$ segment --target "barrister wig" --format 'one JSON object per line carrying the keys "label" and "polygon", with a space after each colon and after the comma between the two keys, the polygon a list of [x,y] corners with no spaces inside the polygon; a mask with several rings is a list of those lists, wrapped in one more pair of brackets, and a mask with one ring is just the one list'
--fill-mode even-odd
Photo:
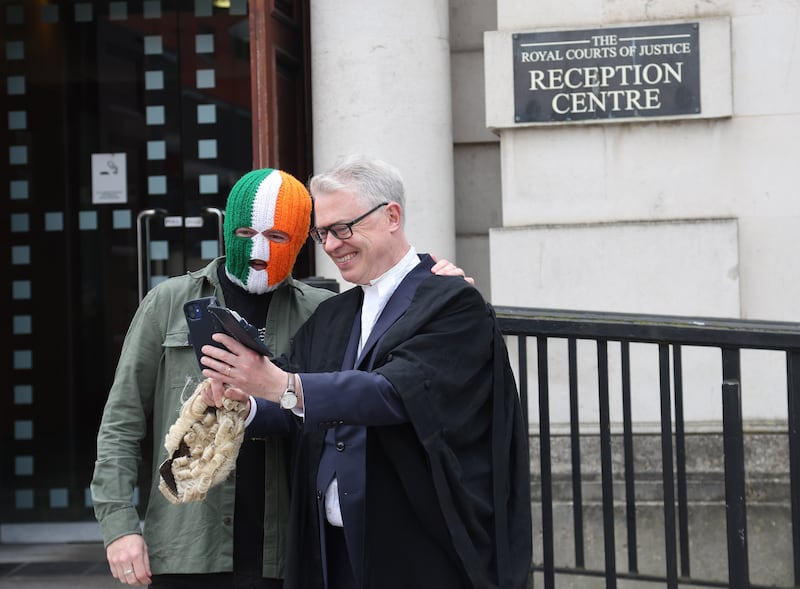
{"label": "barrister wig", "polygon": [[164,444],[168,457],[159,467],[160,478],[159,489],[164,497],[174,504],[203,501],[210,489],[226,479],[234,468],[243,439],[248,405],[225,397],[222,408],[209,407],[202,398],[202,391],[211,385],[205,379],[195,389],[192,395],[182,405],[178,418],[166,434]]}

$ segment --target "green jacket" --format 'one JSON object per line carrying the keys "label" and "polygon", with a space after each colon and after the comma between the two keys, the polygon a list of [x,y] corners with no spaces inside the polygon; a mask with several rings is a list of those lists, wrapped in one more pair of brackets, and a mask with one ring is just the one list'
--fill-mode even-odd
{"label": "green jacket", "polygon": [[[143,530],[153,574],[200,573],[231,571],[233,566],[234,473],[223,483],[212,489],[203,502],[180,505],[170,504],[158,490],[158,465],[167,457],[163,442],[169,428],[177,418],[182,401],[190,395],[202,378],[195,354],[188,341],[188,331],[182,304],[191,299],[213,295],[224,305],[224,300],[216,269],[225,259],[219,257],[200,270],[169,279],[148,292],[133,317],[124,341],[114,379],[105,407],[97,439],[97,455],[91,489],[95,515],[101,526],[105,545],[124,535],[142,532],[135,498],[141,454],[140,444],[147,434],[148,420],[153,419],[153,473]],[[272,578],[283,577],[286,530],[289,503],[286,459],[282,439],[267,439],[263,575]],[[276,356],[287,351],[295,333],[321,301],[334,293],[311,287],[291,278],[274,292],[268,311],[265,342]]]}

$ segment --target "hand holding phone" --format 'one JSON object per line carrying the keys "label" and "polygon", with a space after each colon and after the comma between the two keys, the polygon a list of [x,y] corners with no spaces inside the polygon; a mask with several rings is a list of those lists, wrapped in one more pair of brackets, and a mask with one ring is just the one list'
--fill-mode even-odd
{"label": "hand holding phone", "polygon": [[257,352],[268,357],[273,356],[258,335],[258,330],[234,311],[219,305],[216,297],[211,296],[191,300],[186,302],[183,308],[189,330],[189,340],[194,349],[199,363],[203,355],[202,350],[203,345],[212,345],[225,350],[223,345],[213,340],[211,336],[216,332],[226,333],[244,345]]}
{"label": "hand holding phone", "polygon": [[257,328],[248,322],[235,311],[227,308],[212,304],[209,304],[207,308],[215,318],[222,331],[229,335],[247,347],[259,353],[268,357],[272,357],[271,353],[261,339]]}

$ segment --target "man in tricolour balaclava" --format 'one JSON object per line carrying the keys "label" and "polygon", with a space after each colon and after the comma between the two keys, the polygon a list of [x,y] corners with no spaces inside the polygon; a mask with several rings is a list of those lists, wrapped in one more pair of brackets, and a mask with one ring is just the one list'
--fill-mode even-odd
{"label": "man in tricolour balaclava", "polygon": [[[226,257],[217,258],[202,269],[169,279],[148,291],[129,326],[97,437],[97,457],[91,489],[95,512],[101,526],[111,574],[123,584],[173,588],[247,588],[276,589],[282,586],[288,505],[287,451],[281,438],[243,439],[234,470],[224,482],[211,488],[202,501],[174,505],[158,492],[159,474],[155,469],[167,457],[163,442],[183,403],[203,377],[190,342],[182,305],[189,300],[212,295],[259,329],[260,336],[275,355],[286,351],[295,332],[330,291],[310,287],[292,278],[291,270],[308,234],[312,204],[308,191],[294,176],[276,169],[258,169],[245,174],[230,190],[225,210],[224,235]],[[141,445],[151,421],[154,440],[148,504],[142,527],[136,505],[146,479],[140,479]]]}

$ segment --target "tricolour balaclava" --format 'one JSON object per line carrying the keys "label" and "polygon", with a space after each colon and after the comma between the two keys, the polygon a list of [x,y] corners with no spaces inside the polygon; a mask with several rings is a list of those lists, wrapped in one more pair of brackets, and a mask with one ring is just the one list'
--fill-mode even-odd
{"label": "tricolour balaclava", "polygon": [[[224,237],[226,253],[226,274],[232,281],[251,293],[262,294],[275,289],[289,276],[297,256],[308,235],[311,211],[311,198],[304,185],[291,175],[279,170],[267,168],[250,171],[237,181],[230,191],[226,207],[224,222]],[[289,240],[283,244],[267,240],[262,233],[267,230],[277,230],[288,234]],[[234,231],[243,227],[255,229],[258,233],[250,238],[237,236]],[[262,270],[251,268],[250,260],[260,260],[266,262],[266,268]]]}

